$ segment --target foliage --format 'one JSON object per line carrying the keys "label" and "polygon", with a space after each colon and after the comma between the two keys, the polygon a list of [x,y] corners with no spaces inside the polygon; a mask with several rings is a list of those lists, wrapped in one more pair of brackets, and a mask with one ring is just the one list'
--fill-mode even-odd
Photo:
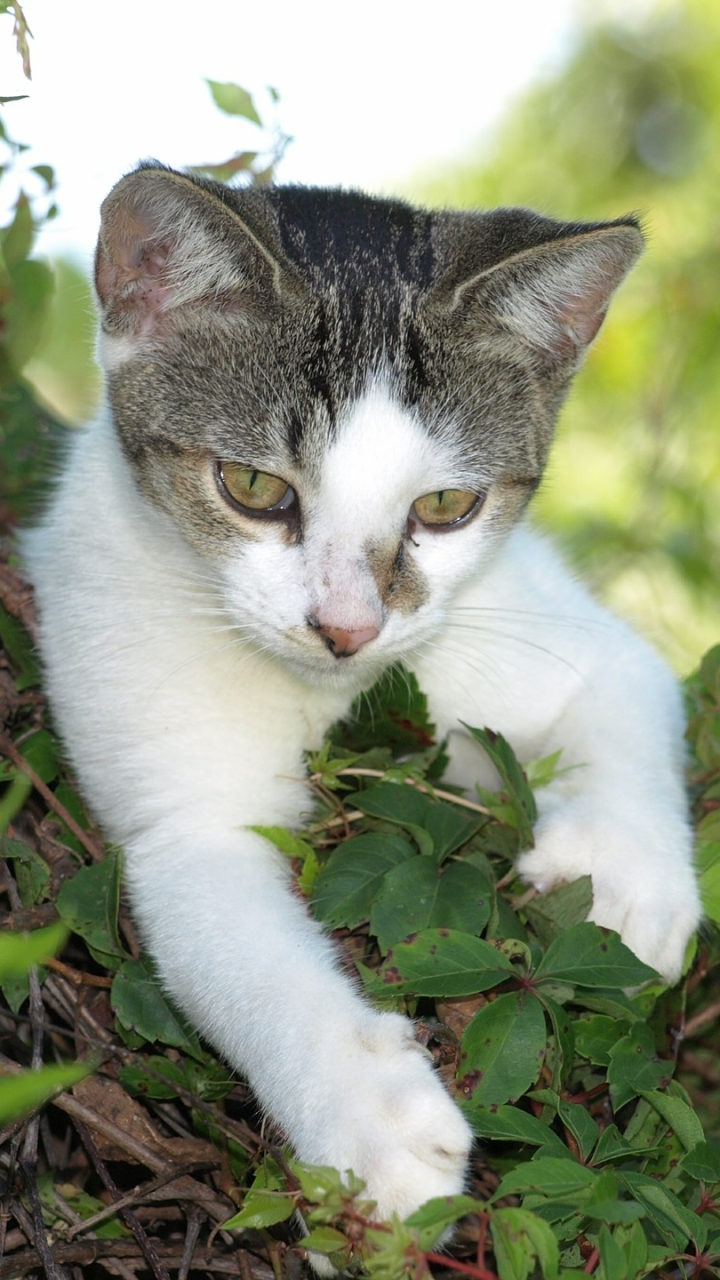
{"label": "foliage", "polygon": [[607,323],[575,385],[537,510],[613,603],[659,640],[680,670],[687,671],[720,632],[720,614],[716,586],[720,572],[720,454],[717,448],[719,277],[716,200],[720,171],[720,10],[714,0],[673,0],[648,6],[643,19],[605,24],[599,17],[578,32],[568,61],[518,100],[492,140],[462,164],[440,168],[430,180],[419,174],[413,192],[441,205],[482,206],[522,204],[561,218],[613,218],[629,210],[640,211],[648,239],[647,253],[613,303]]}

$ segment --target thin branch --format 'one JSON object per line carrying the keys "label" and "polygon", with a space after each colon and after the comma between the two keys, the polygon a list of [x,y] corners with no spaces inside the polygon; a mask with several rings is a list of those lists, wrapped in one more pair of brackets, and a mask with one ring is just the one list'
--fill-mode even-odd
{"label": "thin branch", "polygon": [[30,779],[34,788],[43,798],[51,809],[76,837],[89,855],[96,861],[102,860],[103,854],[102,844],[93,840],[83,829],[31,766],[17,750],[12,742],[4,735],[0,735],[0,754],[13,763],[17,769]]}

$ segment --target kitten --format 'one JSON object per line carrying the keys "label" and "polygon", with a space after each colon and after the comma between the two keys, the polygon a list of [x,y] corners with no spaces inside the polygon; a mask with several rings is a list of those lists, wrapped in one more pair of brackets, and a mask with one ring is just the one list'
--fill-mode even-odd
{"label": "kitten", "polygon": [[452,780],[472,787],[484,766],[459,721],[490,725],[508,737],[523,760],[563,748],[563,763],[578,766],[543,791],[535,847],[520,857],[520,873],[540,889],[589,873],[594,884],[593,920],[618,930],[637,954],[674,982],[700,914],[683,789],[682,711],[674,679],[643,643],[590,599],[521,517],[543,471],[556,417],[574,371],[601,324],[610,296],[642,249],[642,235],[632,217],[605,224],[558,223],[523,210],[431,213],[357,194],[298,188],[237,191],[148,164],[120,181],[105,201],[96,268],[109,408],[77,441],[44,523],[26,537],[26,560],[37,591],[49,696],[84,791],[110,839],[123,845],[132,908],[168,992],[211,1043],[243,1074],[303,1159],[357,1172],[384,1217],[462,1188],[471,1134],[403,1018],[373,1011],[339,968],[335,949],[291,890],[286,862],[250,825],[296,824],[308,807],[302,757],[390,663],[400,659],[416,672],[440,735],[449,734]]}

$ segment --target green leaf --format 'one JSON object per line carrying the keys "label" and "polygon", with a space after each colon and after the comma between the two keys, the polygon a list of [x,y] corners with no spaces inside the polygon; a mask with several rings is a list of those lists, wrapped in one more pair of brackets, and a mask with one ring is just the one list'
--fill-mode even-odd
{"label": "green leaf", "polygon": [[600,1230],[598,1238],[598,1245],[602,1267],[602,1274],[603,1280],[626,1280],[626,1260],[624,1252],[615,1240],[613,1235],[604,1223]]}
{"label": "green leaf", "polygon": [[482,819],[470,816],[447,803],[436,801],[430,806],[425,819],[426,829],[433,842],[434,849],[433,854],[438,862],[442,862],[469,841],[481,824]]}
{"label": "green leaf", "polygon": [[542,978],[550,977],[581,986],[622,988],[636,986],[657,977],[656,972],[635,957],[614,932],[601,929],[593,923],[587,922],[573,926],[552,942],[536,970],[535,979],[539,984]]}
{"label": "green leaf", "polygon": [[488,1108],[480,1107],[466,1110],[467,1119],[476,1135],[484,1138],[533,1145],[538,1147],[551,1144],[559,1146],[563,1145],[553,1130],[539,1119],[515,1106],[501,1105]]}
{"label": "green leaf", "polygon": [[681,1099],[655,1090],[639,1090],[640,1095],[656,1110],[675,1133],[687,1153],[703,1143],[705,1137],[701,1123],[697,1115],[690,1106]]}
{"label": "green leaf", "polygon": [[90,1074],[94,1068],[90,1063],[48,1065],[37,1071],[25,1071],[12,1075],[6,1075],[0,1078],[0,1125],[6,1125],[45,1104],[49,1099],[73,1085]]}
{"label": "green leaf", "polygon": [[246,1196],[241,1210],[221,1225],[223,1230],[262,1230],[288,1219],[295,1211],[297,1207],[295,1199],[285,1194],[269,1191],[250,1191]]}
{"label": "green leaf", "polygon": [[563,885],[544,894],[525,904],[523,910],[543,946],[547,947],[562,932],[575,925],[585,921],[593,903],[592,880],[591,876],[582,876],[572,883]]}
{"label": "green leaf", "polygon": [[310,1252],[333,1256],[345,1253],[349,1248],[348,1238],[341,1232],[335,1228],[326,1225],[322,1225],[313,1229],[309,1235],[300,1240],[299,1244]]}
{"label": "green leaf", "polygon": [[158,978],[147,962],[133,959],[123,962],[114,977],[111,992],[111,1004],[114,1012],[123,1025],[151,1042],[158,1040],[168,1045],[195,1052],[197,1041],[195,1034],[187,1027],[162,994]]}
{"label": "green leaf", "polygon": [[110,850],[101,862],[79,870],[72,879],[64,882],[57,899],[57,910],[70,929],[84,938],[93,956],[108,969],[117,969],[124,956],[117,929],[120,883],[120,858]]}
{"label": "green leaf", "polygon": [[405,1224],[419,1233],[419,1247],[424,1250],[431,1249],[445,1230],[465,1215],[477,1212],[481,1207],[478,1201],[467,1195],[456,1195],[432,1198],[404,1220]]}
{"label": "green leaf", "polygon": [[689,1150],[681,1161],[680,1166],[691,1177],[712,1185],[720,1183],[720,1150],[707,1141],[701,1141]]}
{"label": "green leaf", "polygon": [[385,671],[374,686],[354,702],[347,720],[335,726],[331,732],[332,740],[340,745],[362,753],[376,746],[391,747],[395,754],[412,752],[433,747],[435,729],[429,718],[426,698],[420,689],[415,674],[398,664]]}
{"label": "green leaf", "polygon": [[0,979],[25,974],[34,965],[55,955],[64,945],[68,936],[68,930],[60,922],[26,935],[11,933],[0,933]]}
{"label": "green leaf", "polygon": [[545,1020],[542,1007],[536,996],[526,992],[501,995],[477,1013],[463,1034],[458,1072],[458,1092],[472,1105],[488,1106],[518,1099],[536,1081],[543,1063],[546,1043]]}
{"label": "green leaf", "polygon": [[492,1197],[494,1201],[502,1199],[508,1195],[522,1194],[534,1192],[556,1199],[577,1196],[584,1202],[588,1197],[588,1193],[596,1181],[597,1175],[590,1169],[573,1160],[556,1157],[538,1157],[515,1168],[506,1173]]}
{"label": "green leaf", "polygon": [[637,1023],[624,1035],[610,1052],[610,1062],[607,1073],[613,1107],[617,1111],[634,1097],[655,1088],[672,1075],[672,1063],[657,1059],[652,1033],[645,1023]]}
{"label": "green leaf", "polygon": [[159,1056],[151,1056],[135,1064],[124,1066],[120,1073],[120,1083],[136,1095],[158,1099],[177,1098],[179,1090],[185,1090],[208,1102],[224,1098],[232,1091],[236,1082],[231,1072],[213,1059],[201,1062],[188,1058],[178,1062]]}
{"label": "green leaf", "polygon": [[508,742],[502,735],[486,728],[482,730],[464,724],[466,729],[487,754],[500,776],[503,788],[512,804],[514,815],[514,824],[517,828],[522,847],[530,848],[534,843],[533,824],[537,817],[537,809],[533,795],[524,772]]}
{"label": "green leaf", "polygon": [[489,920],[493,891],[480,870],[466,862],[454,861],[438,866],[434,859],[417,856],[400,862],[385,875],[370,914],[370,927],[383,953],[402,940],[420,931],[432,929],[450,929],[463,932],[479,932]]}
{"label": "green leaf", "polygon": [[629,1028],[627,1023],[602,1015],[598,1015],[578,1020],[575,1024],[575,1045],[578,1053],[597,1065],[608,1065],[610,1061],[610,1052]]}
{"label": "green leaf", "polygon": [[262,127],[262,121],[255,107],[251,96],[247,90],[233,82],[217,82],[207,78],[207,83],[216,106],[225,114],[239,116],[248,120],[257,125]]}
{"label": "green leaf", "polygon": [[596,1122],[583,1105],[560,1101],[558,1109],[558,1114],[561,1121],[573,1135],[577,1143],[582,1161],[587,1161],[599,1137],[599,1128]]}
{"label": "green leaf", "polygon": [[378,832],[374,832],[348,840],[337,849],[320,873],[314,887],[312,910],[316,918],[335,928],[342,926],[353,927],[369,917],[372,905],[389,870],[408,859],[416,856],[413,847],[400,836]]}
{"label": "green leaf", "polygon": [[429,929],[394,947],[369,986],[370,991],[391,988],[399,992],[407,991],[417,995],[444,996],[450,998],[478,994],[515,975],[517,971],[508,959],[492,944],[465,933],[446,929]]}
{"label": "green leaf", "polygon": [[559,1258],[558,1242],[550,1227],[535,1215],[523,1209],[505,1208],[493,1211],[490,1223],[494,1249],[501,1280],[527,1280],[534,1268],[535,1259],[539,1262],[544,1277],[548,1280],[554,1280],[558,1276]]}
{"label": "green leaf", "polygon": [[433,802],[415,787],[402,782],[381,782],[348,798],[350,802],[363,813],[401,826],[410,833],[417,844],[421,854],[432,855],[434,851],[434,841],[425,828]]}
{"label": "green leaf", "polygon": [[59,748],[55,739],[47,730],[41,729],[32,734],[22,744],[22,756],[44,783],[51,783],[57,778],[60,766],[59,757]]}
{"label": "green leaf", "polygon": [[282,853],[291,858],[296,858],[304,862],[308,856],[314,856],[314,849],[310,843],[285,827],[277,826],[254,826],[250,829],[266,838],[278,848]]}
{"label": "green leaf", "polygon": [[663,1240],[677,1249],[683,1249],[689,1238],[694,1241],[698,1249],[703,1250],[707,1237],[707,1227],[704,1220],[685,1207],[669,1189],[646,1175],[632,1172],[618,1173],[619,1179],[624,1182],[630,1193],[644,1208]]}
{"label": "green leaf", "polygon": [[0,855],[13,861],[16,881],[23,906],[28,907],[46,900],[50,895],[51,878],[49,867],[42,857],[22,841],[6,838],[0,838]]}
{"label": "green leaf", "polygon": [[[39,664],[29,636],[19,622],[0,604],[0,643],[6,650],[19,674],[17,688],[19,692],[39,685],[41,680]],[[0,433],[0,448],[3,444],[3,437]]]}

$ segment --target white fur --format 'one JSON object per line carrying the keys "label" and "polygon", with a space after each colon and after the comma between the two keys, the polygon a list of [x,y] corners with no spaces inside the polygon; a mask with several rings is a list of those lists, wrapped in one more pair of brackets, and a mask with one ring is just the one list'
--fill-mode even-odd
{"label": "white fur", "polygon": [[[450,732],[455,777],[470,787],[486,766],[458,725],[459,719],[501,730],[525,759],[563,747],[563,763],[582,765],[546,790],[535,849],[522,856],[521,871],[540,887],[589,872],[595,887],[594,919],[617,928],[638,954],[675,980],[699,912],[682,787],[681,708],[672,677],[640,641],[590,599],[540,539],[521,527],[499,548],[485,515],[445,535],[419,530],[408,550],[430,585],[427,601],[413,614],[385,610],[364,556],[367,539],[401,536],[412,501],[421,494],[461,484],[460,464],[376,386],[343,424],[315,490],[304,492],[305,542],[290,548],[272,522],[213,565],[187,546],[171,521],[141,498],[107,419],[82,434],[45,523],[26,538],[26,560],[37,589],[49,694],[84,790],[110,838],[124,846],[132,906],[167,989],[209,1040],[242,1072],[303,1159],[352,1169],[364,1178],[381,1214],[407,1214],[427,1197],[460,1191],[471,1135],[402,1018],[374,1012],[339,969],[334,949],[290,889],[286,861],[248,826],[298,823],[311,804],[303,779],[303,754],[382,668],[399,656],[414,665],[441,733]],[[334,658],[305,619],[321,608],[327,626],[381,626],[380,635],[348,661]]]}

